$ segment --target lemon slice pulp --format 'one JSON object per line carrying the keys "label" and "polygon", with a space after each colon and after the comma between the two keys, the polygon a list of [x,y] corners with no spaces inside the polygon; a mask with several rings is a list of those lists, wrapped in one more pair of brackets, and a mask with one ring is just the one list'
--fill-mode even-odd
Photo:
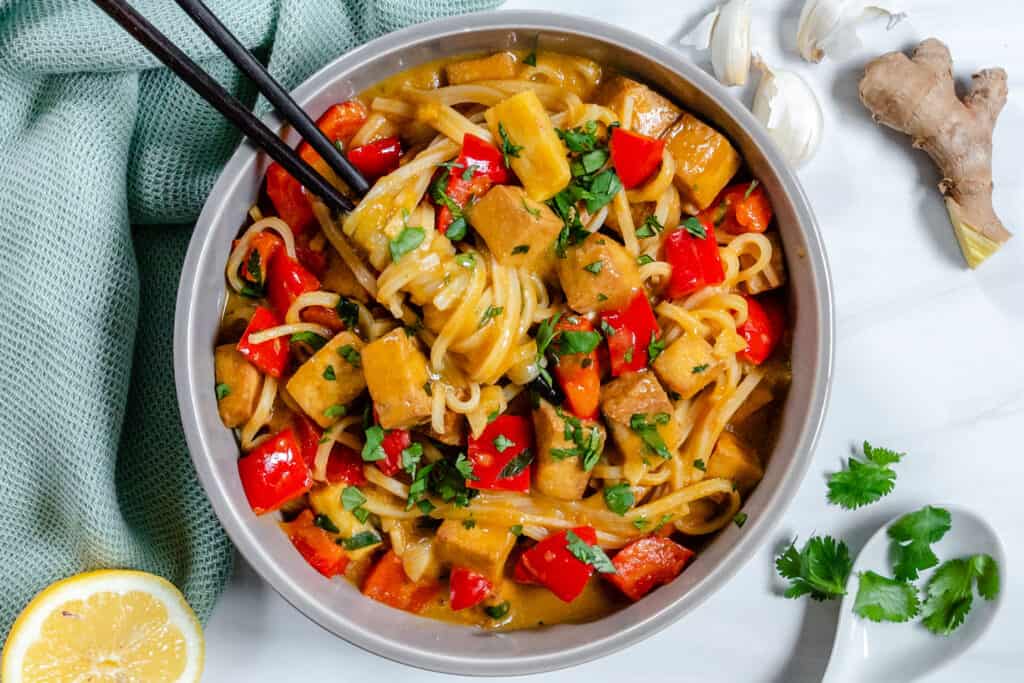
{"label": "lemon slice pulp", "polygon": [[1,678],[6,683],[110,682],[187,683],[199,680],[203,668],[204,648],[201,628],[193,612],[179,591],[163,578],[142,572],[122,570],[104,570],[77,575],[54,584],[36,596],[17,619],[4,646]]}

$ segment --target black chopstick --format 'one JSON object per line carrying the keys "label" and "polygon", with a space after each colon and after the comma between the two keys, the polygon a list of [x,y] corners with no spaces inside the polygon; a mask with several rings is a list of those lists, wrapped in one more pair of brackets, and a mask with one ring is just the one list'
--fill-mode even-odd
{"label": "black chopstick", "polygon": [[240,70],[249,77],[282,117],[293,126],[296,130],[359,197],[369,191],[369,183],[348,161],[335,145],[325,136],[306,113],[253,55],[224,25],[201,0],[175,0],[178,4]]}
{"label": "black chopstick", "polygon": [[320,196],[328,206],[338,211],[352,211],[355,205],[317,172],[268,128],[243,104],[228,92],[124,0],[92,0],[106,13],[196,92],[264,150],[307,189]]}

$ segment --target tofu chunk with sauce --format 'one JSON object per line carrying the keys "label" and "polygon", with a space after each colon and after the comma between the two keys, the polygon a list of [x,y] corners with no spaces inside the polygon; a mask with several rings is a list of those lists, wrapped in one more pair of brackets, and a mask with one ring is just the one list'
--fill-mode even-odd
{"label": "tofu chunk with sauce", "polygon": [[[368,531],[378,535],[378,531],[368,523],[360,522],[351,511],[344,509],[341,500],[342,491],[349,485],[343,483],[316,488],[309,493],[309,501],[311,507],[316,514],[327,516],[338,530],[338,537],[345,539],[350,538],[360,533]],[[381,547],[377,545],[371,545],[364,548],[346,551],[350,558],[355,561],[370,555]]]}
{"label": "tofu chunk with sauce", "polygon": [[703,338],[687,332],[670,344],[654,361],[653,368],[662,383],[679,394],[684,399],[689,399],[714,380],[722,369],[722,362],[714,356],[712,346]]}
{"label": "tofu chunk with sauce", "polygon": [[636,291],[640,290],[643,285],[636,259],[624,247],[608,236],[598,233],[588,237],[581,243],[566,250],[566,258],[557,260],[559,280],[570,307],[580,313],[621,309],[627,306]]}
{"label": "tofu chunk with sauce", "polygon": [[249,362],[236,348],[234,344],[224,344],[215,348],[215,379],[218,390],[218,411],[225,426],[229,428],[239,427],[247,422],[255,410],[263,386],[263,374]]}
{"label": "tofu chunk with sauce", "polygon": [[477,572],[489,579],[495,587],[502,581],[506,561],[516,540],[516,536],[505,526],[490,526],[478,523],[469,528],[460,520],[450,519],[444,521],[438,529],[436,536],[435,549],[441,562],[453,567],[457,566],[464,567]]}
{"label": "tofu chunk with sauce", "polygon": [[[563,500],[578,500],[582,499],[590,479],[590,472],[583,469],[583,464],[579,456],[559,458],[553,454],[563,451],[570,451],[577,448],[575,442],[565,437],[567,422],[549,402],[541,400],[539,406],[533,412],[537,453],[535,464],[535,485],[538,491],[546,495]],[[589,439],[593,430],[597,430],[599,435],[598,454],[604,449],[605,431],[599,423],[591,420],[579,420],[585,438]]]}
{"label": "tofu chunk with sauce", "polygon": [[409,336],[402,328],[398,328],[365,346],[362,353],[362,362],[367,386],[377,412],[380,425],[386,429],[407,429],[427,421],[431,415],[431,399],[424,388],[429,380],[427,360],[414,338]]}
{"label": "tofu chunk with sauce", "polygon": [[567,151],[557,134],[548,114],[534,90],[525,90],[500,102],[485,112],[485,118],[498,148],[509,149],[510,166],[522,183],[528,196],[538,202],[546,201],[566,187],[571,179]]}
{"label": "tofu chunk with sauce", "polygon": [[764,470],[759,457],[754,449],[736,436],[729,432],[723,432],[720,436],[706,466],[705,478],[722,478],[732,481],[739,492],[744,496],[748,494],[764,476]]}
{"label": "tofu chunk with sauce", "polygon": [[562,220],[545,204],[532,200],[521,187],[507,185],[493,186],[479,201],[470,206],[467,212],[469,220],[473,227],[484,239],[489,249],[501,265],[509,267],[525,267],[541,274],[549,273],[555,265],[554,243],[563,226]]}
{"label": "tofu chunk with sauce", "polygon": [[623,76],[616,76],[603,83],[596,94],[596,102],[611,109],[620,117],[625,117],[628,100],[632,105],[632,114],[628,121],[623,121],[631,131],[644,135],[657,138],[666,132],[677,120],[683,111],[672,102],[644,84]]}
{"label": "tofu chunk with sauce", "polygon": [[679,120],[665,135],[666,146],[676,165],[675,183],[680,193],[684,209],[693,214],[708,207],[740,168],[741,162],[740,156],[725,136],[692,115],[685,112]]}
{"label": "tofu chunk with sauce", "polygon": [[359,283],[352,271],[337,252],[332,248],[326,248],[327,266],[324,274],[320,279],[322,289],[335,292],[342,296],[358,300],[365,303],[369,300],[368,292]]}
{"label": "tofu chunk with sauce", "polygon": [[449,63],[445,66],[445,70],[449,85],[457,85],[484,80],[503,80],[515,78],[518,70],[517,59],[511,52],[500,52],[489,56]]}
{"label": "tofu chunk with sauce", "polygon": [[[647,470],[645,461],[652,462],[665,456],[653,448],[648,430],[654,430],[661,439],[669,456],[673,457],[681,441],[681,431],[673,415],[673,407],[665,391],[653,373],[648,371],[626,373],[602,388],[601,408],[615,443],[622,455],[624,477],[635,485]],[[635,415],[638,421],[637,425],[632,424]]]}
{"label": "tofu chunk with sauce", "polygon": [[346,406],[367,387],[360,364],[359,355],[363,348],[363,341],[354,332],[344,331],[337,334],[303,364],[298,369],[286,384],[287,391],[309,417],[325,428],[334,423],[339,417],[325,415],[332,406],[342,405]]}

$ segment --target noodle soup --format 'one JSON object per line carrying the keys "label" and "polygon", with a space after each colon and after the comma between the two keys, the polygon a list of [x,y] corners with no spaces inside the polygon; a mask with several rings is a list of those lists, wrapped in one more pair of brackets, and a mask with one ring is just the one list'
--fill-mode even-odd
{"label": "noodle soup", "polygon": [[[215,354],[216,390],[221,420],[239,436],[239,477],[254,512],[275,516],[299,553],[327,580],[349,579],[368,597],[425,616],[501,630],[594,620],[678,577],[712,533],[743,520],[742,503],[763,476],[790,377],[783,254],[767,196],[726,137],[644,84],[584,58],[553,53],[502,52],[430,63],[392,77],[356,98],[330,106],[317,123],[373,184],[351,215],[337,217],[274,164],[226,263],[227,301]],[[299,153],[341,189],[346,188],[304,143]]]}

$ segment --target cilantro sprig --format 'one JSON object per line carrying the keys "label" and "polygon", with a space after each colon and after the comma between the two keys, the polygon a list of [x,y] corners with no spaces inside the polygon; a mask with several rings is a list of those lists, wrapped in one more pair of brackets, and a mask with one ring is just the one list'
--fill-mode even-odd
{"label": "cilantro sprig", "polygon": [[600,573],[612,574],[616,574],[617,570],[603,550],[598,546],[589,544],[572,531],[566,532],[567,548],[572,555],[581,561],[592,566]]}
{"label": "cilantro sprig", "polygon": [[926,598],[922,611],[924,625],[935,634],[948,635],[962,624],[973,603],[974,587],[984,600],[992,600],[997,596],[1000,588],[999,567],[992,557],[986,554],[977,554],[968,557],[950,560],[942,564],[935,572],[925,588]]}
{"label": "cilantro sprig", "polygon": [[807,594],[814,600],[822,601],[846,595],[846,585],[852,570],[852,563],[846,543],[829,536],[813,536],[806,541],[802,549],[798,551],[794,541],[776,560],[776,567],[779,574],[791,582],[784,594],[786,598],[797,598]]}
{"label": "cilantro sprig", "polygon": [[866,441],[863,443],[864,461],[850,457],[847,469],[832,474],[828,482],[828,501],[847,509],[852,510],[877,501],[891,492],[895,486],[896,473],[888,466],[900,461],[904,454],[885,448],[876,448]]}
{"label": "cilantro sprig", "polygon": [[929,545],[939,541],[951,527],[951,515],[947,510],[931,506],[926,506],[920,510],[903,516],[890,526],[887,533],[891,540],[890,553],[893,560],[894,577],[898,580],[917,580],[920,571],[936,566],[940,562]]}

